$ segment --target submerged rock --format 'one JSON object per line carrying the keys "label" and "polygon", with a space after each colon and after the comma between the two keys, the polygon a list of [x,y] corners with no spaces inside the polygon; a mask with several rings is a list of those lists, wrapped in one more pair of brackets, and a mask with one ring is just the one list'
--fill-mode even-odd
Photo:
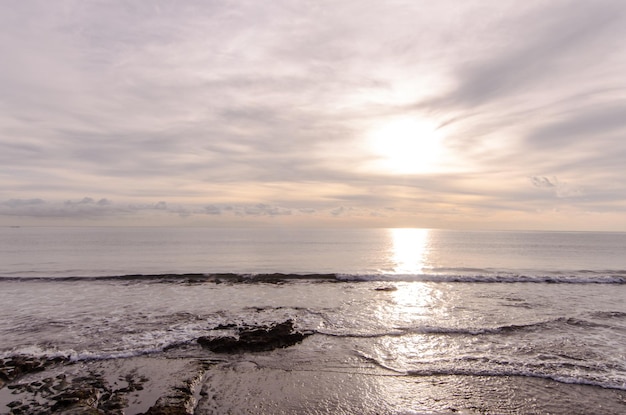
{"label": "submerged rock", "polygon": [[192,414],[195,406],[194,391],[195,384],[186,384],[182,386],[175,388],[169,395],[160,397],[152,407],[150,407],[144,415],[188,415]]}
{"label": "submerged rock", "polygon": [[[29,373],[7,384],[0,401],[0,413],[16,415],[52,414],[57,415],[120,415],[127,414],[162,415],[193,414],[199,396],[203,378],[211,366],[223,360],[187,359],[150,358],[145,357],[82,362],[78,364],[70,362],[64,366],[51,368],[47,373],[38,374],[33,372],[48,369],[49,360],[26,356],[12,357],[0,360],[11,377],[28,369]],[[16,366],[22,369],[16,371]]]}
{"label": "submerged rock", "polygon": [[89,385],[85,385],[64,392],[52,398],[55,402],[51,408],[51,412],[68,415],[76,413],[77,414],[105,414],[96,408],[101,394],[99,390]]}
{"label": "submerged rock", "polygon": [[237,337],[228,336],[215,338],[206,336],[201,337],[197,340],[200,345],[214,352],[219,353],[256,352],[273,350],[279,348],[283,348],[291,346],[300,342],[311,333],[298,332],[294,329],[293,320],[289,319],[284,322],[275,324],[270,326],[254,327],[247,327],[239,328]]}
{"label": "submerged rock", "polygon": [[125,378],[129,386],[119,389],[114,389],[100,373],[87,372],[75,377],[69,377],[63,373],[53,377],[48,377],[28,382],[22,380],[18,383],[9,384],[7,388],[19,399],[9,403],[11,408],[11,414],[42,414],[71,415],[124,415],[124,408],[128,406],[127,393],[142,389],[142,383],[148,379],[135,379],[131,373]]}
{"label": "submerged rock", "polygon": [[64,357],[56,357],[50,358],[45,356],[43,357],[39,357],[23,355],[16,355],[4,359],[0,359],[0,388],[4,387],[4,385],[21,377],[29,373],[43,371],[47,367],[51,365],[67,361],[68,359]]}
{"label": "submerged rock", "polygon": [[380,286],[373,289],[376,291],[390,292],[398,290],[397,289],[397,287],[393,286]]}
{"label": "submerged rock", "polygon": [[197,361],[189,364],[185,371],[185,377],[175,384],[170,392],[158,398],[155,404],[148,409],[143,415],[193,415],[197,403],[196,394],[197,390],[201,384],[206,372],[215,362],[209,361]]}

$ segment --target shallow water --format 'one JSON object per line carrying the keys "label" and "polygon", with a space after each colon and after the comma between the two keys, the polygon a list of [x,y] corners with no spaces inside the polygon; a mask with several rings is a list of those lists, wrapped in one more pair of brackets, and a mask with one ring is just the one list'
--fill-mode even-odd
{"label": "shallow water", "polygon": [[[517,413],[547,413],[552,392],[561,405],[579,392],[598,394],[594,387],[613,393],[607,413],[621,413],[626,397],[626,292],[624,234],[544,233],[462,233],[415,230],[287,231],[218,231],[143,229],[138,231],[103,229],[24,229],[19,228],[2,235],[0,355],[62,355],[83,363],[140,356],[187,359],[203,359],[217,356],[195,344],[198,337],[229,334],[219,325],[265,325],[293,318],[297,329],[313,334],[297,346],[272,352],[228,356],[204,381],[205,399],[200,401],[197,413],[264,413],[328,413],[332,407],[335,413],[441,413],[464,410],[468,413],[516,413],[515,406],[527,402]],[[223,397],[243,393],[247,399],[232,401]],[[520,391],[505,392],[514,385],[528,389]],[[271,276],[255,275],[267,272],[286,272]],[[493,397],[476,386],[493,389]],[[233,272],[237,275],[212,275],[219,272]],[[330,275],[302,275],[310,272]]]}
{"label": "shallow water", "polygon": [[146,275],[196,273],[330,273],[365,276],[411,278],[428,276],[469,277],[513,277],[518,276],[539,277],[612,278],[626,281],[626,233],[560,232],[474,232],[419,229],[312,229],[274,228],[270,229],[156,228],[1,228],[0,233],[0,277],[37,277],[102,276],[137,274]]}
{"label": "shallow water", "polygon": [[304,358],[324,353],[326,360],[340,362],[347,358],[371,362],[394,373],[419,374],[518,375],[549,378],[565,382],[626,389],[626,305],[626,285],[596,284],[377,282],[341,282],[293,281],[280,284],[212,283],[95,282],[82,280],[58,282],[44,281],[16,281],[3,283],[4,310],[12,319],[2,319],[0,349],[7,353],[68,355],[77,360],[157,353],[173,345],[192,342],[221,324],[267,324],[292,318],[299,329],[316,332],[314,339],[299,347]]}

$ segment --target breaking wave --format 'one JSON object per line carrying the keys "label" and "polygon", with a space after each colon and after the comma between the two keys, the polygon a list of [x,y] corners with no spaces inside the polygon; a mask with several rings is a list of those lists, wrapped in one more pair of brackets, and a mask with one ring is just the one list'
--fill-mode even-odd
{"label": "breaking wave", "polygon": [[401,376],[418,377],[443,376],[483,376],[490,377],[513,376],[548,379],[567,384],[576,384],[602,387],[607,389],[626,390],[626,379],[622,376],[601,377],[589,372],[584,364],[579,366],[566,362],[552,364],[547,366],[539,363],[532,364],[527,362],[522,364],[511,361],[490,361],[486,358],[476,359],[482,364],[475,366],[466,364],[468,359],[456,359],[428,362],[420,368],[399,368],[386,363],[380,359],[359,350],[355,350],[355,355],[365,361]]}
{"label": "breaking wave", "polygon": [[0,277],[0,281],[106,281],[154,283],[284,283],[296,281],[325,282],[421,282],[448,283],[541,283],[564,284],[626,284],[626,270],[589,271],[585,270],[569,273],[552,273],[520,274],[512,273],[462,269],[455,273],[397,274],[380,273],[374,274],[311,273],[266,273],[254,274],[232,273],[197,273],[139,274],[92,276],[23,276],[7,275]]}

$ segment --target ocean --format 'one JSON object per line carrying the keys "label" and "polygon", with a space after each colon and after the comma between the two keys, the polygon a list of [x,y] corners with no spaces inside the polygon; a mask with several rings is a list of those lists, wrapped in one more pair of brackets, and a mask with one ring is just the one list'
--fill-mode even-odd
{"label": "ocean", "polygon": [[[626,233],[457,231],[421,229],[211,228],[8,227],[0,229],[0,356],[5,368],[0,370],[0,413],[62,413],[66,401],[57,396],[68,385],[46,394],[40,388],[56,379],[75,386],[88,372],[96,398],[82,405],[104,413],[160,413],[153,408],[184,379],[189,390],[185,413],[208,414],[452,414],[626,413]],[[265,351],[211,352],[197,343],[199,338],[237,337],[245,327],[267,328],[287,320],[306,337],[296,344]],[[39,369],[16,374],[10,359],[27,357],[44,361]],[[124,394],[124,403],[112,408],[111,398]]]}

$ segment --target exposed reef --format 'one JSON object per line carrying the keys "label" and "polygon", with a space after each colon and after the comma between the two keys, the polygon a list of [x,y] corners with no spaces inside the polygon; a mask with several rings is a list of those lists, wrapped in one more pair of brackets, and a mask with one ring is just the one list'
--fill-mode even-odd
{"label": "exposed reef", "polygon": [[239,327],[235,336],[212,337],[204,336],[197,339],[197,342],[202,346],[216,353],[262,352],[291,346],[300,342],[311,333],[300,332],[295,330],[293,320],[289,319],[281,323],[277,323],[269,326],[255,327]]}

